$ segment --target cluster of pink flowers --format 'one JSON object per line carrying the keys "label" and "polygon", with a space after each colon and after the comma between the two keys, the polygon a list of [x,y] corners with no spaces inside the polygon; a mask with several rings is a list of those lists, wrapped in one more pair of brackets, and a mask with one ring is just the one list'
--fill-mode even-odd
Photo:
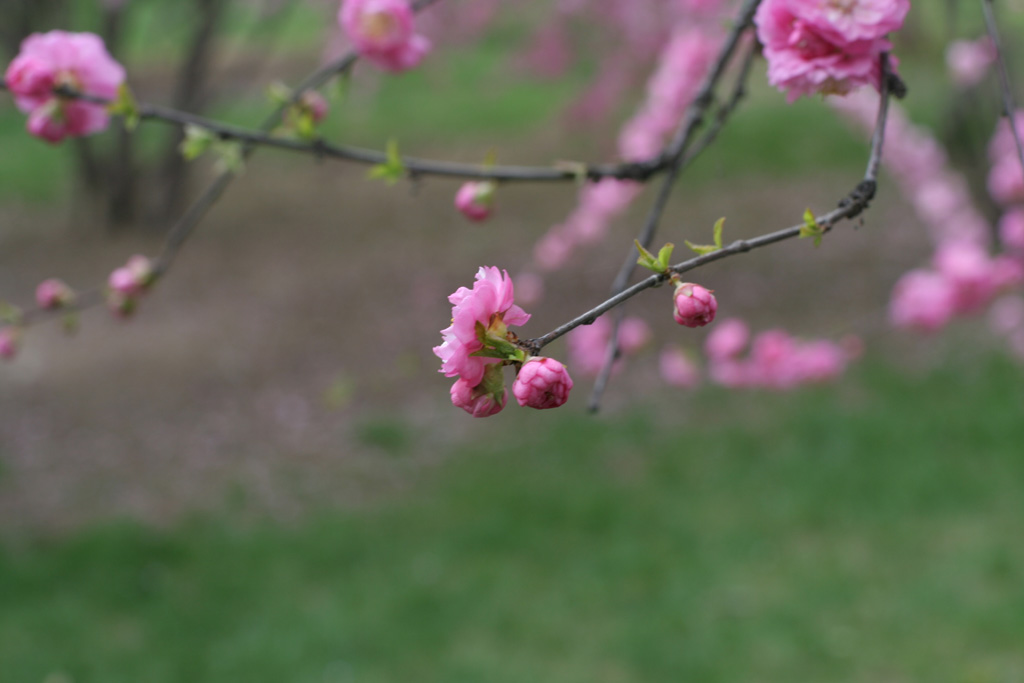
{"label": "cluster of pink flowers", "polygon": [[124,317],[130,316],[134,311],[141,296],[148,290],[155,280],[156,276],[152,262],[147,257],[140,255],[133,255],[125,265],[114,270],[109,276],[107,286],[107,303],[111,310],[118,315]]}
{"label": "cluster of pink flowers", "polygon": [[113,100],[125,78],[124,68],[109,55],[101,38],[91,33],[70,33],[62,31],[53,31],[43,34],[32,34],[23,41],[19,54],[10,64],[5,75],[7,86],[14,95],[17,107],[29,115],[27,129],[33,135],[54,144],[68,137],[86,136],[104,130],[109,122],[109,115],[105,106],[55,94],[54,89],[63,86],[85,94]]}
{"label": "cluster of pink flowers", "polygon": [[[604,364],[612,331],[612,321],[603,316],[598,318],[591,324],[578,327],[568,334],[567,341],[569,356],[575,369],[587,376],[596,377],[600,372]],[[624,357],[638,353],[651,339],[651,330],[643,319],[635,317],[626,317],[619,326],[618,341],[621,354],[613,366],[613,373],[621,369]]]}
{"label": "cluster of pink flowers", "polygon": [[758,36],[764,47],[764,55],[768,62],[769,82],[787,93],[787,99],[791,102],[804,95],[820,94],[845,94],[862,85],[880,86],[880,55],[892,49],[886,34],[900,29],[910,6],[910,0],[763,0],[755,16]]}
{"label": "cluster of pink flowers", "polygon": [[495,267],[480,267],[472,290],[461,287],[448,298],[453,305],[451,326],[441,331],[443,343],[432,350],[442,361],[441,372],[448,377],[458,377],[450,392],[453,404],[476,417],[490,416],[503,409],[508,399],[501,370],[503,365],[515,363],[521,366],[512,391],[521,406],[543,409],[560,406],[567,400],[572,381],[564,365],[548,358],[531,357],[515,344],[516,336],[507,328],[526,323],[531,317],[514,303],[514,286],[507,273]]}
{"label": "cluster of pink flowers", "polygon": [[[705,347],[711,380],[721,385],[732,388],[746,387],[788,390],[802,385],[825,382],[839,377],[844,371],[849,361],[860,353],[860,341],[851,339],[840,345],[824,340],[802,341],[792,337],[783,330],[770,330],[762,332],[751,339],[748,327],[741,320],[731,319],[719,324],[706,340]],[[749,342],[750,348],[746,357],[741,357]]]}
{"label": "cluster of pink flowers", "polygon": [[412,9],[406,0],[343,0],[338,15],[338,20],[361,56],[390,71],[399,72],[413,68],[421,62],[431,49],[431,43],[427,38],[415,32],[414,17]]}
{"label": "cluster of pink flowers", "polygon": [[[720,44],[720,31],[716,29],[700,30],[687,27],[675,31],[660,53],[658,67],[648,81],[646,100],[635,115],[623,126],[618,142],[620,156],[627,161],[643,161],[658,155],[665,141],[677,127],[686,109],[692,101]],[[599,242],[606,235],[613,220],[627,210],[644,188],[641,184],[625,180],[605,179],[585,187],[580,191],[577,206],[565,221],[552,227],[538,242],[534,251],[534,259],[541,269],[550,271],[560,268],[579,247]]]}
{"label": "cluster of pink flowers", "polygon": [[[937,248],[930,267],[911,270],[896,283],[889,312],[891,322],[896,326],[931,332],[941,329],[958,316],[976,313],[988,306],[998,295],[1019,284],[1024,276],[1024,251],[1014,251],[1013,244],[1024,246],[1024,229],[1012,212],[1005,216],[1002,225],[1010,252],[1005,255],[992,256],[989,251],[991,229],[989,223],[974,205],[965,179],[951,169],[945,151],[926,129],[912,124],[898,103],[890,103],[884,162],[931,234]],[[878,96],[856,96],[833,102],[833,106],[868,132],[873,126]],[[1020,169],[1013,146],[1008,130],[998,132],[991,148],[995,162]],[[1001,197],[1008,199],[1015,195],[1009,193]]]}

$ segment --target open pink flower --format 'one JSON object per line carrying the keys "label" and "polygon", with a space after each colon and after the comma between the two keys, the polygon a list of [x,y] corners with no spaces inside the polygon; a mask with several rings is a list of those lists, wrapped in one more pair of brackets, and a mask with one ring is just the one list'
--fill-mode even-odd
{"label": "open pink flower", "polygon": [[452,305],[452,325],[441,331],[444,340],[441,346],[434,347],[433,351],[442,361],[441,372],[450,377],[459,376],[472,386],[479,384],[483,377],[486,366],[499,360],[471,355],[484,349],[488,338],[502,340],[507,338],[508,326],[525,324],[531,316],[514,304],[514,286],[506,271],[493,267],[481,267],[476,276],[476,281],[472,290],[462,287],[448,297]]}
{"label": "open pink flower", "polygon": [[885,35],[901,27],[909,6],[909,0],[763,0],[755,15],[758,37],[764,45],[764,54],[769,64],[768,75],[770,83],[787,93],[787,99],[791,102],[803,95],[820,94],[844,94],[861,85],[869,84],[880,87],[880,55],[892,48]]}
{"label": "open pink flower", "polygon": [[31,134],[55,144],[67,137],[84,136],[106,129],[109,117],[105,106],[56,95],[53,88],[64,86],[86,94],[114,100],[125,77],[124,68],[108,54],[101,38],[91,33],[70,33],[62,31],[52,31],[45,34],[32,34],[22,42],[20,52],[7,69],[5,78],[19,108],[29,114],[28,129]]}
{"label": "open pink flower", "polygon": [[564,404],[568,399],[573,382],[563,364],[551,358],[532,357],[523,364],[513,385],[512,391],[520,406],[541,409],[555,408]]}
{"label": "open pink flower", "polygon": [[717,309],[717,301],[711,291],[699,285],[691,283],[681,283],[676,286],[674,297],[674,318],[678,324],[693,328],[705,326],[714,320]]}
{"label": "open pink flower", "polygon": [[59,279],[52,278],[44,281],[39,284],[36,290],[36,301],[40,308],[47,309],[56,309],[74,302],[75,295],[73,291],[69,286]]}
{"label": "open pink flower", "polygon": [[413,10],[406,0],[343,0],[338,16],[339,22],[362,56],[390,71],[400,72],[417,66],[431,49],[430,40],[415,33]]}

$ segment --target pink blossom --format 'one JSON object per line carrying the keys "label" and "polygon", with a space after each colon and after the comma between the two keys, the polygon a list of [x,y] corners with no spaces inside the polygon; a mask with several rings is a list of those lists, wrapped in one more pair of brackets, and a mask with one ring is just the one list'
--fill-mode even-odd
{"label": "pink blossom", "polygon": [[338,16],[339,22],[362,56],[388,70],[397,72],[416,67],[431,49],[430,40],[415,33],[413,10],[406,0],[343,0]]}
{"label": "pink blossom", "polygon": [[0,328],[0,358],[9,360],[15,356],[19,348],[20,335],[17,329],[9,326]]}
{"label": "pink blossom", "polygon": [[475,386],[461,378],[454,383],[450,391],[452,404],[461,408],[474,417],[487,417],[497,414],[506,406],[508,393],[505,387],[500,365],[489,365],[481,382]]}
{"label": "pink blossom", "polygon": [[1018,254],[1024,253],[1024,209],[1019,208],[1011,211],[1003,215],[998,224],[1000,240],[1004,247],[1009,250]]}
{"label": "pink blossom", "polygon": [[821,94],[844,94],[861,85],[880,85],[880,55],[891,47],[884,35],[901,27],[909,6],[909,0],[764,0],[755,14],[758,36],[764,46],[764,54],[769,64],[768,75],[770,83],[787,93],[787,98],[791,103],[803,95]]}
{"label": "pink blossom", "polygon": [[965,88],[975,85],[982,80],[995,60],[995,51],[991,41],[987,36],[974,41],[962,40],[952,42],[946,49],[946,64],[954,83],[959,86]]}
{"label": "pink blossom", "polygon": [[472,290],[461,287],[448,298],[453,305],[451,326],[441,331],[444,341],[440,346],[434,347],[433,352],[443,361],[441,371],[447,377],[459,376],[473,388],[481,382],[486,366],[500,360],[493,358],[486,358],[470,355],[484,349],[488,338],[503,340],[508,336],[507,326],[525,324],[531,316],[514,304],[514,286],[506,271],[493,267],[481,267],[476,276],[476,281]]}
{"label": "pink blossom", "polygon": [[1024,175],[1019,158],[1015,152],[1007,154],[993,165],[988,176],[988,188],[991,195],[997,202],[1003,205],[1009,205],[1024,202]]}
{"label": "pink blossom", "polygon": [[674,318],[678,324],[693,328],[705,326],[713,321],[717,310],[717,302],[712,292],[699,285],[691,283],[680,283],[675,287],[674,300]]}
{"label": "pink blossom", "polygon": [[306,90],[299,99],[299,105],[307,112],[314,123],[320,123],[326,117],[329,112],[329,105],[326,99],[320,92],[313,90]]}
{"label": "pink blossom", "polygon": [[36,301],[39,307],[45,309],[56,309],[67,305],[73,302],[75,297],[73,290],[66,284],[58,279],[52,278],[43,281],[38,286],[36,290]]}
{"label": "pink blossom", "polygon": [[640,350],[647,344],[651,337],[651,331],[649,326],[642,318],[632,317],[628,317],[623,319],[619,327],[618,339],[620,347],[623,353],[630,354],[636,353]]}
{"label": "pink blossom", "polygon": [[528,305],[540,302],[544,295],[544,290],[545,286],[543,277],[535,272],[525,271],[518,274],[515,279],[517,292],[517,297],[520,302]]}
{"label": "pink blossom", "polygon": [[[1016,144],[1008,118],[1004,117],[999,120],[992,139],[989,144],[988,154],[993,164],[1007,156],[1016,156]],[[1024,109],[1017,109],[1014,119],[1018,132],[1024,133]]]}
{"label": "pink blossom", "polygon": [[152,283],[154,276],[153,264],[147,257],[140,255],[130,257],[126,265],[113,271],[108,279],[108,287],[115,292],[128,297],[134,296],[140,293]]}
{"label": "pink blossom", "polygon": [[54,88],[62,86],[97,97],[115,99],[125,78],[124,68],[108,54],[101,38],[91,33],[70,33],[62,31],[52,31],[44,34],[32,34],[22,42],[19,54],[8,67],[5,78],[19,109],[29,114],[28,129],[31,134],[55,144],[67,137],[85,136],[105,129],[110,120],[105,106],[54,94]]}
{"label": "pink blossom", "polygon": [[456,208],[467,218],[472,221],[484,221],[492,214],[496,184],[490,181],[474,182],[470,181],[462,185],[455,196],[454,203]]}
{"label": "pink blossom", "polygon": [[904,275],[896,284],[890,305],[889,314],[890,322],[899,327],[907,327],[926,332],[933,332],[945,326],[954,314],[956,306],[956,292],[952,284],[941,274],[925,270],[914,270]]}
{"label": "pink blossom", "polygon": [[672,386],[689,389],[695,388],[700,384],[701,378],[699,370],[685,351],[675,346],[668,346],[659,354],[659,367],[661,375],[665,382]]}
{"label": "pink blossom", "polygon": [[[612,323],[607,317],[599,317],[591,325],[581,325],[570,332],[567,338],[569,357],[576,371],[588,376],[597,376],[603,367],[607,354],[607,347],[611,332]],[[621,363],[616,362],[616,367]]]}
{"label": "pink blossom", "polygon": [[935,267],[953,288],[954,312],[960,314],[973,313],[988,305],[997,292],[1019,280],[1019,267],[1007,258],[994,259],[979,245],[969,242],[949,242],[940,246],[934,257]]}
{"label": "pink blossom", "polygon": [[555,408],[564,404],[568,399],[573,382],[563,364],[551,358],[532,357],[523,364],[513,385],[512,391],[520,406],[541,409]]}
{"label": "pink blossom", "polygon": [[749,329],[743,321],[735,317],[718,323],[715,328],[708,336],[705,342],[705,352],[712,360],[723,361],[738,356],[746,346],[750,337]]}

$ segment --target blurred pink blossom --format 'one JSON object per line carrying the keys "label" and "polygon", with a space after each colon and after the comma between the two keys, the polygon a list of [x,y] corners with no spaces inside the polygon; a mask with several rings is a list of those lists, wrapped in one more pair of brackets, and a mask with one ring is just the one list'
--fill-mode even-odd
{"label": "blurred pink blossom", "polygon": [[494,183],[489,181],[471,181],[463,184],[456,193],[454,201],[455,207],[469,220],[478,222],[486,220],[492,213],[496,187]]}
{"label": "blurred pink blossom", "polygon": [[400,72],[417,66],[431,49],[430,40],[415,33],[413,10],[406,0],[343,0],[338,15],[339,22],[362,56],[389,71]]}
{"label": "blurred pink blossom", "polygon": [[7,326],[0,329],[0,358],[9,360],[13,358],[17,353],[19,346],[19,333],[17,329],[13,327]]}
{"label": "blurred pink blossom", "polygon": [[990,39],[986,36],[975,40],[960,40],[950,43],[946,51],[946,63],[952,79],[956,85],[965,88],[975,85],[982,80],[995,60],[995,51]]}
{"label": "blurred pink blossom", "polygon": [[893,325],[928,332],[934,332],[945,326],[952,318],[956,304],[956,294],[953,287],[947,279],[938,273],[925,270],[913,270],[902,276],[895,286],[889,308],[889,318]]}
{"label": "blurred pink blossom", "polygon": [[745,349],[750,337],[749,327],[741,320],[736,318],[731,318],[718,323],[705,340],[705,352],[712,360],[723,361],[738,356]]}
{"label": "blurred pink blossom", "polygon": [[52,278],[43,281],[38,286],[36,290],[36,302],[39,307],[45,309],[55,309],[69,304],[74,301],[75,296],[73,291],[69,286],[59,279]]}
{"label": "blurred pink blossom", "polygon": [[682,388],[691,389],[700,385],[701,375],[699,369],[686,352],[677,346],[666,346],[659,355],[659,367],[662,378],[669,385]]}
{"label": "blurred pink blossom", "polygon": [[8,67],[5,78],[19,108],[29,115],[27,127],[31,134],[52,143],[59,142],[65,138],[90,135],[106,128],[110,119],[106,106],[54,94],[53,89],[62,86],[93,96],[114,100],[125,77],[124,68],[109,55],[101,38],[91,33],[70,33],[63,31],[51,31],[44,34],[32,34],[22,42],[19,54]]}

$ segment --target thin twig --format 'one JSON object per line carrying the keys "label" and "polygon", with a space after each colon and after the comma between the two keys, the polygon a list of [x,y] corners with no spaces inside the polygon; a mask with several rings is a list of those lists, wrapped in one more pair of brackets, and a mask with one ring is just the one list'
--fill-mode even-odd
{"label": "thin twig", "polygon": [[[542,336],[523,341],[522,345],[535,355],[545,346],[581,325],[593,323],[598,317],[647,289],[662,285],[674,275],[679,275],[719,260],[800,236],[805,224],[802,223],[751,239],[736,241],[719,250],[695,257],[670,267],[666,273],[653,275],[637,283]],[[888,115],[890,97],[902,88],[889,72],[886,55],[882,55],[882,69],[883,73],[881,94],[869,159],[863,179],[852,192],[841,200],[837,208],[816,218],[822,233],[830,232],[835,225],[842,220],[855,218],[867,208],[874,197],[877,187],[877,176],[884,143],[884,132]]]}
{"label": "thin twig", "polygon": [[[747,0],[738,15],[732,30],[725,40],[716,60],[705,77],[669,147],[668,158],[672,160],[637,240],[645,248],[649,248],[676,182],[687,161],[686,153],[696,132],[713,100],[715,90],[744,33],[751,24],[760,0]],[[593,413],[598,410],[601,398],[610,378],[615,361],[619,354],[618,332],[624,315],[619,314],[613,324],[603,364],[588,401],[588,410]],[[637,249],[631,245],[625,260],[613,282],[611,290],[613,295],[625,289],[636,267]],[[746,60],[733,97],[734,103],[739,101],[752,58],[752,50]]]}
{"label": "thin twig", "polygon": [[982,7],[988,34],[995,50],[997,67],[1002,95],[1004,112],[1007,118],[1015,143],[1019,161],[1024,173],[1024,144],[1016,122],[1016,105],[1002,44],[995,18],[991,0],[982,0]]}

